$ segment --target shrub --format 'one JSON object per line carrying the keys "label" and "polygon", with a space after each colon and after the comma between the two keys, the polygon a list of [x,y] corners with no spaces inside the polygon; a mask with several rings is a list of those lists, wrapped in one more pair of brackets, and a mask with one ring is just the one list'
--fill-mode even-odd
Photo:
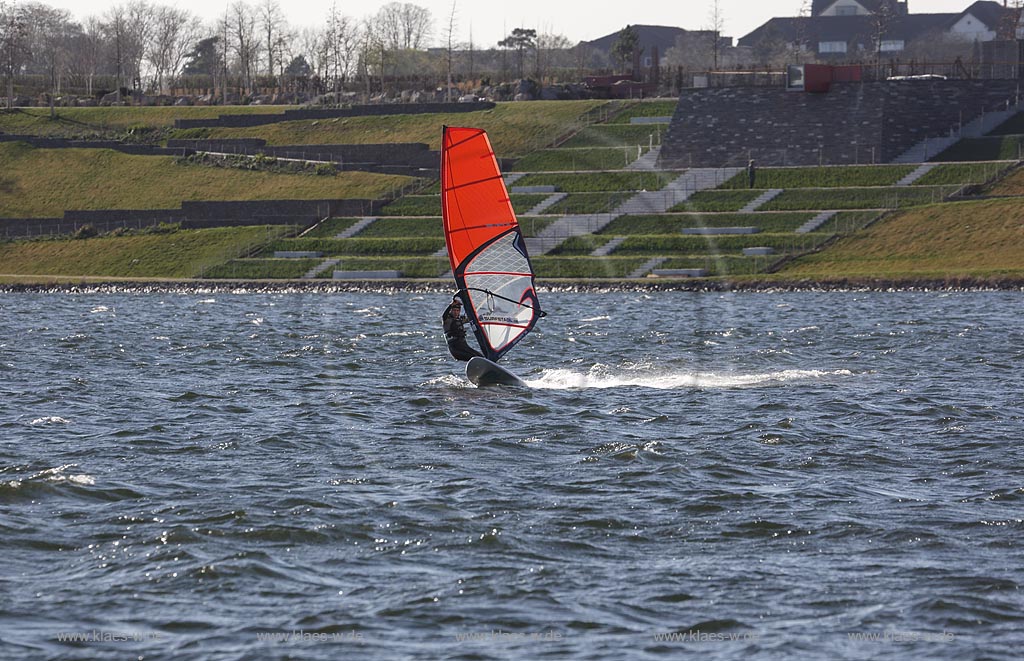
{"label": "shrub", "polygon": [[92,224],[87,224],[79,227],[74,233],[72,238],[77,239],[86,239],[95,237],[99,235],[98,231]]}
{"label": "shrub", "polygon": [[284,250],[295,251],[318,251],[328,255],[428,255],[440,251],[445,245],[444,238],[354,238],[346,239],[300,238],[277,240],[263,249],[262,255],[271,255],[276,251]]}
{"label": "shrub", "polygon": [[649,149],[645,146],[634,147],[579,149],[553,149],[536,151],[517,162],[514,169],[519,172],[552,171],[609,170],[624,169]]}
{"label": "shrub", "polygon": [[688,200],[672,207],[669,211],[674,212],[736,212],[761,195],[764,191],[754,190],[706,190],[697,192],[690,196]]}
{"label": "shrub", "polygon": [[545,213],[554,215],[561,214],[584,214],[609,212],[613,209],[632,197],[633,193],[610,192],[602,193],[576,193],[568,195],[547,209]]}
{"label": "shrub", "polygon": [[[758,168],[755,180],[755,189],[827,188],[844,187],[891,186],[916,168],[911,165],[882,165],[874,166],[783,167]],[[749,185],[747,173],[742,171],[724,183],[720,189],[746,189]]]}
{"label": "shrub", "polygon": [[324,260],[318,259],[233,259],[224,264],[211,267],[204,272],[203,276],[209,278],[266,279],[295,279],[300,278]]}
{"label": "shrub", "polygon": [[679,176],[678,172],[665,173],[644,171],[621,171],[615,172],[553,173],[530,174],[526,175],[515,182],[515,186],[554,185],[558,191],[567,193],[580,192],[619,192],[623,191],[660,190],[670,181]]}
{"label": "shrub", "polygon": [[625,257],[572,257],[540,256],[531,259],[538,277],[545,278],[621,278],[627,276],[637,269],[645,262],[647,258]]}

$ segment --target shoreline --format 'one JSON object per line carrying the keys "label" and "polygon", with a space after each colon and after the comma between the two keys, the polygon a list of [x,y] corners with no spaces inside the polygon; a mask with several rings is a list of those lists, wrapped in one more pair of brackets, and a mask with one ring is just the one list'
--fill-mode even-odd
{"label": "shoreline", "polygon": [[[618,291],[659,292],[677,291],[694,292],[780,293],[789,292],[938,292],[1024,291],[1024,277],[987,277],[951,276],[942,278],[894,278],[774,279],[728,280],[650,278],[634,280],[590,280],[538,281],[537,290],[544,292],[614,292]],[[264,294],[313,293],[333,294],[344,293],[443,293],[453,291],[453,283],[446,280],[364,280],[340,281],[271,280],[108,280],[97,279],[46,283],[0,283],[0,294],[35,293],[73,294],[136,293],[200,294],[205,293]]]}

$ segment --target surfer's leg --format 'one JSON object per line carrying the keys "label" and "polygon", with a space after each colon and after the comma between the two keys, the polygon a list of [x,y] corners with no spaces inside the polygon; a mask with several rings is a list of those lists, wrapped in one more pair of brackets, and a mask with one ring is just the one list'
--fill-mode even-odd
{"label": "surfer's leg", "polygon": [[462,361],[468,361],[473,357],[481,356],[483,355],[474,350],[464,341],[453,341],[448,344],[449,351],[455,359]]}

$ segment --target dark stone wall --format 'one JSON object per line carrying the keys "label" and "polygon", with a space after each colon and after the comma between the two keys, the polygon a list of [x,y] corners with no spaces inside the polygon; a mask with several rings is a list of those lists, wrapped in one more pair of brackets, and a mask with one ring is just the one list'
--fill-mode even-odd
{"label": "dark stone wall", "polygon": [[[344,144],[326,144],[267,146],[263,140],[168,140],[168,147],[191,153],[197,151],[251,155],[262,154],[275,157],[304,160],[331,161],[341,170],[375,171],[414,176],[436,175],[440,158],[439,152],[430,150],[425,143]],[[422,173],[425,169],[432,173]]]}
{"label": "dark stone wall", "polygon": [[436,176],[440,157],[438,151],[431,151],[425,143],[345,144],[332,144],[267,146],[265,140],[254,138],[215,140],[168,140],[167,147],[127,144],[110,140],[77,140],[8,134],[0,134],[0,142],[25,142],[37,148],[54,149],[75,148],[111,149],[128,154],[156,156],[187,156],[199,151],[251,155],[263,154],[276,157],[304,160],[333,161],[339,170],[369,171],[410,176]]}
{"label": "dark stone wall", "polygon": [[142,155],[177,156],[187,155],[192,152],[179,148],[165,148],[147,145],[133,145],[111,140],[76,140],[60,138],[49,138],[26,135],[6,134],[0,134],[0,142],[24,142],[37,148],[50,149],[77,148],[110,149],[129,154]]}
{"label": "dark stone wall", "polygon": [[827,93],[790,92],[782,88],[725,88],[694,90],[682,94],[663,142],[659,163],[665,168],[743,166],[750,157],[762,165],[804,165],[888,162],[927,137],[943,136],[985,112],[1003,109],[1017,95],[1017,80],[924,80],[857,83],[834,83]]}
{"label": "dark stone wall", "polygon": [[287,110],[283,114],[221,115],[216,119],[175,120],[175,129],[218,126],[225,127],[248,127],[285,121],[331,119],[339,117],[372,116],[406,114],[470,112],[495,108],[494,102],[473,102],[471,103],[421,103],[399,104],[360,105],[347,108],[323,109],[301,109]]}

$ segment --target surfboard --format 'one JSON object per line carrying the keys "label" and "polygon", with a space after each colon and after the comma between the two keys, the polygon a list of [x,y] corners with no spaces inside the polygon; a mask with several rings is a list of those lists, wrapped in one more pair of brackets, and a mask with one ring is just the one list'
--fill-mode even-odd
{"label": "surfboard", "polygon": [[467,362],[466,371],[467,378],[473,383],[479,387],[500,385],[505,386],[530,387],[517,376],[499,365],[483,357],[473,357]]}

